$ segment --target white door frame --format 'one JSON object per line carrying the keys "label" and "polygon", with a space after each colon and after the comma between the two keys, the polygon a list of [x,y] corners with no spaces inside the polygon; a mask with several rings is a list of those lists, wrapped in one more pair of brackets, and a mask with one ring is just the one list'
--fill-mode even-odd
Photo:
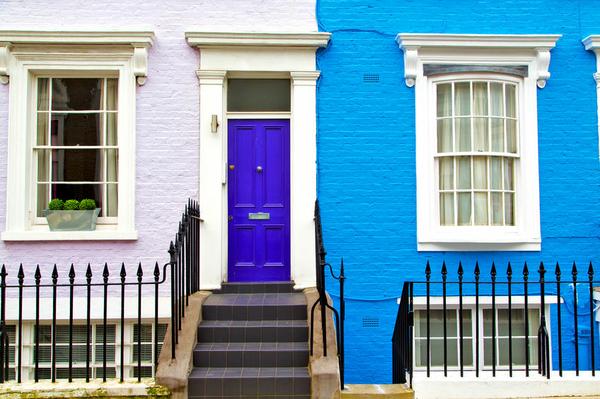
{"label": "white door frame", "polygon": [[[315,259],[313,214],[316,195],[316,82],[320,73],[316,70],[315,53],[318,48],[326,46],[330,37],[330,33],[240,33],[186,32],[186,38],[189,45],[197,48],[200,52],[200,66],[197,72],[200,89],[200,109],[199,200],[201,216],[203,220],[200,233],[200,279],[201,289],[215,289],[220,287],[222,281],[227,281],[227,136],[226,81],[228,76],[272,77],[274,73],[291,79],[290,148],[290,242],[291,278],[296,284],[296,288],[315,286]],[[218,118],[219,126],[216,133],[211,132],[211,122],[214,114]]]}

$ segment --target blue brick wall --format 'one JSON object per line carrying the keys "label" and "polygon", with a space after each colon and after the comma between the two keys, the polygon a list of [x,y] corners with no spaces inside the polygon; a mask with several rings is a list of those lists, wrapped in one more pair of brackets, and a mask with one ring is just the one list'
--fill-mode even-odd
{"label": "blue brick wall", "polygon": [[[600,1],[548,0],[517,1],[493,0],[441,2],[436,0],[409,1],[405,0],[318,0],[317,12],[320,29],[333,33],[330,46],[318,54],[318,66],[322,72],[318,90],[318,192],[321,203],[325,242],[331,263],[344,256],[347,277],[347,325],[346,330],[347,382],[391,382],[391,336],[397,308],[395,298],[400,296],[403,280],[422,279],[426,261],[431,261],[434,273],[438,273],[444,259],[453,273],[461,259],[468,274],[479,260],[483,274],[487,274],[492,260],[498,265],[499,275],[503,275],[509,259],[519,272],[525,260],[530,263],[534,279],[539,261],[545,261],[553,273],[555,261],[562,263],[564,277],[568,278],[572,261],[577,261],[584,275],[589,261],[598,261],[600,189],[595,83],[591,75],[595,72],[595,56],[582,48],[581,39],[590,34],[600,34]],[[416,249],[415,147],[414,90],[404,84],[403,54],[393,39],[398,32],[429,33],[563,34],[552,54],[551,77],[545,89],[538,91],[539,149],[542,252],[418,253]],[[566,367],[573,367],[573,322],[566,320],[562,330]],[[572,319],[572,291],[565,286],[564,319]],[[581,295],[581,324],[589,325],[587,295]],[[378,317],[380,327],[363,327],[363,317]],[[363,74],[380,74],[379,83],[364,83]],[[329,291],[335,294],[337,287],[331,281]],[[553,319],[553,339],[555,343],[557,328]]]}

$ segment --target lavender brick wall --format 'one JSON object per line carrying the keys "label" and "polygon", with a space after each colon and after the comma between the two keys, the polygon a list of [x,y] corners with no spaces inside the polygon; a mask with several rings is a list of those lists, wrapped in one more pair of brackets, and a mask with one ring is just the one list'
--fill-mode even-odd
{"label": "lavender brick wall", "polygon": [[[51,1],[31,0],[5,0],[0,3],[0,29],[46,30],[153,30],[156,36],[155,45],[149,50],[149,71],[146,85],[137,89],[136,222],[139,240],[131,242],[32,242],[20,243],[0,242],[0,263],[5,263],[11,275],[15,275],[20,261],[32,274],[35,264],[39,263],[44,274],[50,274],[52,262],[58,263],[60,275],[66,275],[70,262],[75,263],[80,271],[90,261],[95,272],[101,272],[101,262],[108,261],[112,273],[118,274],[120,262],[125,261],[129,266],[129,272],[134,274],[134,265],[141,261],[149,272],[155,261],[164,262],[168,259],[166,250],[174,232],[186,199],[198,196],[198,129],[199,91],[195,71],[198,67],[198,52],[186,44],[184,34],[185,30],[252,31],[317,31],[314,0],[296,0],[292,2],[273,0],[250,1],[244,0],[216,0],[182,1],[150,0],[142,2],[113,0],[97,2],[66,0]],[[0,228],[5,229],[8,108],[10,85],[0,85]]]}

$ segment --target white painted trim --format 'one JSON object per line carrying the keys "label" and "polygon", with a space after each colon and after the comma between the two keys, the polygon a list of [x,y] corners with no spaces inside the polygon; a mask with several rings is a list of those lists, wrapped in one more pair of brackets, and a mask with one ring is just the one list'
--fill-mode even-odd
{"label": "white painted trim", "polygon": [[596,83],[597,97],[597,106],[598,128],[599,152],[599,159],[600,157],[600,35],[591,35],[582,40],[586,50],[590,50],[593,51],[596,57],[596,72],[592,75]]}
{"label": "white painted trim", "polygon": [[589,371],[580,371],[580,375],[576,377],[574,371],[564,371],[561,378],[557,371],[551,373],[550,380],[538,374],[536,369],[532,370],[527,378],[524,370],[515,370],[513,377],[508,376],[508,371],[497,370],[496,376],[492,378],[492,372],[482,372],[479,377],[475,377],[475,371],[465,370],[463,378],[458,371],[449,372],[447,377],[444,377],[443,372],[432,372],[431,377],[427,378],[425,371],[414,372],[413,387],[416,399],[479,399],[483,398],[490,399],[523,398],[580,397],[597,397],[599,390],[599,383],[597,377],[593,377]]}
{"label": "white painted trim", "polygon": [[[145,82],[147,46],[151,44],[153,35],[149,32],[126,33],[110,32],[88,32],[89,43],[85,43],[85,35],[81,32],[36,32],[21,32],[21,36],[13,31],[0,31],[0,50],[4,46],[9,52],[0,51],[0,75],[5,69],[10,75],[11,81],[9,105],[7,187],[6,210],[6,227],[1,239],[10,241],[99,240],[130,240],[138,238],[135,229],[135,214],[136,84]],[[118,216],[116,225],[99,226],[95,232],[50,232],[47,225],[36,225],[33,211],[35,202],[33,192],[34,175],[32,150],[35,122],[32,117],[35,104],[35,80],[37,76],[119,76],[118,129],[119,155]],[[59,40],[52,46],[48,46],[51,40]],[[136,42],[131,44],[132,37]]]}
{"label": "white painted trim", "polygon": [[289,112],[226,112],[227,119],[291,119],[291,113]]}
{"label": "white painted trim", "polygon": [[[427,301],[425,296],[417,296],[413,298],[413,304],[416,309],[421,310],[426,307]],[[443,306],[443,297],[439,296],[430,296],[430,304],[431,308],[438,309]],[[459,296],[446,296],[446,305],[449,307],[459,307]],[[463,306],[467,307],[471,307],[475,306],[476,300],[475,296],[471,295],[465,296],[463,298]],[[479,298],[479,305],[485,307],[492,305],[492,297],[488,295],[481,295]],[[541,305],[541,299],[539,295],[530,295],[528,298],[528,305],[535,307]],[[508,296],[502,295],[498,295],[495,300],[497,306],[503,307],[508,305]],[[524,305],[524,301],[525,297],[522,295],[512,295],[512,305],[517,306]],[[545,304],[555,304],[558,302],[555,295],[545,295]],[[396,302],[400,304],[401,299],[399,297]],[[565,302],[561,297],[561,303]]]}
{"label": "white painted trim", "polygon": [[254,46],[263,47],[275,46],[288,47],[307,47],[314,48],[327,46],[331,34],[326,32],[283,33],[243,32],[215,32],[189,31],[184,34],[189,46],[204,47]]}
{"label": "white painted trim", "polygon": [[[544,87],[549,75],[550,50],[560,35],[477,35],[407,34],[401,33],[395,38],[404,52],[406,85],[415,87],[417,198],[417,247],[419,251],[539,251],[541,247],[537,125],[537,87]],[[516,193],[516,223],[514,227],[440,226],[436,186],[435,149],[436,137],[433,111],[435,107],[434,83],[438,81],[470,78],[497,79],[517,83],[519,88],[519,156],[517,160]],[[454,74],[426,77],[423,72],[423,64],[458,65],[525,65],[528,69],[528,77],[520,78],[493,73]]]}
{"label": "white painted trim", "polygon": [[[107,302],[107,320],[120,320],[121,314],[121,299],[119,295],[108,295]],[[73,318],[78,321],[86,320],[87,314],[87,298],[83,297],[75,297],[73,304]],[[62,321],[69,320],[69,313],[70,309],[68,296],[57,296],[56,316],[57,320]],[[35,313],[35,298],[29,297],[23,299],[23,321],[34,321],[36,316]],[[143,297],[142,306],[142,319],[154,319],[154,295],[147,295]],[[91,297],[91,320],[103,320],[103,297]],[[137,297],[125,297],[125,314],[124,318],[127,320],[137,319]],[[18,298],[7,298],[6,317],[6,321],[13,322],[18,320]],[[168,319],[171,315],[170,297],[159,297],[159,319]],[[41,298],[42,305],[40,307],[40,320],[52,320],[52,313],[51,298]]]}
{"label": "white painted trim", "polygon": [[291,112],[287,114],[277,113],[276,117],[290,118],[290,227],[291,277],[299,288],[314,286],[316,281],[314,266],[314,227],[313,214],[316,195],[316,81],[320,75],[316,68],[315,52],[317,47],[325,46],[330,35],[326,33],[302,33],[298,34],[187,32],[186,37],[190,45],[198,48],[200,52],[200,64],[197,72],[200,88],[200,142],[199,201],[201,214],[204,220],[201,225],[200,246],[212,251],[201,251],[201,289],[212,289],[220,287],[222,281],[227,281],[228,222],[227,217],[227,123],[221,123],[216,134],[210,131],[211,116],[216,114],[219,121],[248,116],[252,118],[268,116],[267,114],[241,113],[227,113],[226,94],[227,77],[250,77],[255,78],[286,77],[291,79]]}
{"label": "white painted trim", "polygon": [[[397,43],[404,50],[406,83],[410,88],[414,85],[417,77],[421,72],[418,66],[426,54],[439,54],[449,50],[453,53],[459,53],[457,58],[461,58],[460,53],[481,53],[496,54],[498,61],[497,65],[511,65],[506,62],[506,55],[516,55],[520,53],[528,54],[529,61],[535,60],[534,68],[530,68],[530,76],[534,76],[539,87],[543,89],[550,74],[548,70],[550,59],[550,50],[555,47],[556,42],[562,35],[502,35],[480,34],[421,34],[399,33],[396,38]],[[468,63],[480,64],[480,62],[467,62],[462,63]],[[480,58],[481,63],[486,63],[484,59]]]}

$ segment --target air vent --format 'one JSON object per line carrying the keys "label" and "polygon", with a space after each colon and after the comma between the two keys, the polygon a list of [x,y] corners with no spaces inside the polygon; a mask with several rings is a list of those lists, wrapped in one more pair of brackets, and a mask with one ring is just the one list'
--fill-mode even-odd
{"label": "air vent", "polygon": [[380,78],[379,74],[364,74],[363,77],[363,81],[366,83],[378,83],[380,79]]}
{"label": "air vent", "polygon": [[373,317],[363,317],[362,324],[363,328],[378,328],[379,326],[379,318]]}

